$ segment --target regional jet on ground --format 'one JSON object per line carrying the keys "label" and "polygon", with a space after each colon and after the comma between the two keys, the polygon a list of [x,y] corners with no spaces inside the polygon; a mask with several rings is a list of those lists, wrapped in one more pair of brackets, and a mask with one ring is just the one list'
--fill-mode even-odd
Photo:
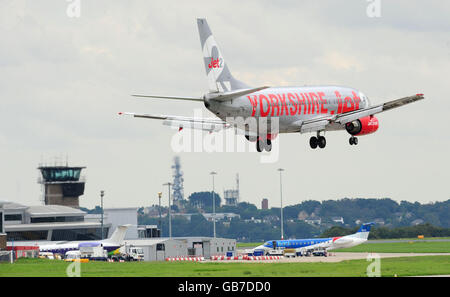
{"label": "regional jet on ground", "polygon": [[266,243],[255,248],[254,247],[254,251],[262,250],[266,252],[275,248],[294,249],[304,251],[309,251],[317,249],[325,250],[329,250],[341,248],[347,248],[355,246],[363,243],[367,241],[370,230],[373,223],[365,223],[367,224],[362,224],[358,231],[353,234],[341,237],[323,238],[304,239],[282,240],[267,241]]}
{"label": "regional jet on ground", "polygon": [[[326,145],[325,131],[346,130],[351,136],[349,140],[350,145],[357,145],[359,136],[375,133],[379,126],[379,122],[375,115],[382,112],[408,104],[424,98],[423,94],[417,94],[375,105],[371,105],[367,96],[357,89],[348,87],[327,85],[319,86],[285,87],[251,87],[233,77],[205,19],[197,19],[204,62],[208,81],[209,91],[202,97],[186,97],[147,95],[132,95],[138,97],[201,101],[217,118],[201,118],[166,115],[143,114],[123,112],[118,113],[143,118],[164,120],[164,125],[175,126],[180,129],[187,128],[199,129],[211,132],[220,130],[224,128],[236,127],[236,118],[246,118],[246,124],[241,127],[237,127],[248,140],[256,143],[257,151],[270,151],[272,147],[272,140],[280,133],[303,133],[312,132],[317,134],[310,138],[310,147],[314,149],[318,147],[323,149]],[[261,128],[262,124],[251,125],[247,123],[247,119],[253,119],[259,124],[261,119],[265,119],[267,127]],[[273,129],[273,122],[279,123]]]}
{"label": "regional jet on ground", "polygon": [[60,243],[47,244],[43,244],[39,245],[40,252],[49,252],[61,254],[65,255],[64,254],[68,251],[78,250],[82,247],[93,247],[102,246],[105,250],[109,252],[117,249],[121,247],[127,231],[130,225],[121,225],[123,226],[118,226],[110,238],[104,240],[96,241],[75,241]]}

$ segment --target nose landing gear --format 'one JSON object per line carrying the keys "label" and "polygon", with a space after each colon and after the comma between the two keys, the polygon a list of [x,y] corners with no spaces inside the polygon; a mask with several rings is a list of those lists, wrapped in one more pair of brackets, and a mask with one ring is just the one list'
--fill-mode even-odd
{"label": "nose landing gear", "polygon": [[357,145],[358,143],[358,138],[354,136],[353,136],[349,138],[349,144],[352,145]]}

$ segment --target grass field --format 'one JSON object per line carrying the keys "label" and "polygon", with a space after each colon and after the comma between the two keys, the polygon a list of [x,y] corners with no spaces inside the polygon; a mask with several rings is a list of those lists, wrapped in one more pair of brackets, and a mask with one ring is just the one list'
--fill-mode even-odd
{"label": "grass field", "polygon": [[[365,260],[352,260],[335,263],[227,263],[165,262],[131,262],[119,263],[97,262],[81,263],[80,270],[82,277],[169,277],[177,276],[182,277],[237,277],[241,276],[248,277],[267,277],[302,276],[315,277],[319,276],[354,277],[361,277],[366,276],[367,267],[372,263]],[[406,257],[381,259],[381,276],[401,276],[450,274],[450,256],[422,256],[418,257]],[[57,260],[37,259],[19,259],[15,264],[0,264],[0,277],[58,277],[65,276],[69,263]]]}
{"label": "grass field", "polygon": [[344,249],[333,250],[333,252],[363,252],[386,253],[450,253],[450,242],[431,241],[427,242],[415,241],[411,241],[409,242],[380,243],[376,242],[366,243],[350,248]]}

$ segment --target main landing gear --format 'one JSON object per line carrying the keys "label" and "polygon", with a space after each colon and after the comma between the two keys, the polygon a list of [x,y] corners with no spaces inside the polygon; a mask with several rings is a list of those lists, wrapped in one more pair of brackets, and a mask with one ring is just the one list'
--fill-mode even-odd
{"label": "main landing gear", "polygon": [[265,150],[265,151],[270,152],[272,148],[272,144],[270,139],[266,139],[259,137],[258,136],[258,140],[256,142],[256,148],[258,152],[261,152]]}
{"label": "main landing gear", "polygon": [[349,138],[349,144],[352,145],[357,145],[358,143],[358,138],[354,136],[353,136]]}
{"label": "main landing gear", "polygon": [[[318,147],[323,149],[326,145],[326,139],[325,137],[320,135],[320,130],[318,133],[317,131],[317,136],[312,136],[309,141],[310,146],[312,149],[316,149]],[[354,136],[353,136],[349,138],[349,144],[352,145],[357,145],[358,143],[358,138]]]}
{"label": "main landing gear", "polygon": [[320,136],[320,135],[318,131],[317,136],[318,137],[314,136],[311,137],[309,142],[312,149],[316,149],[318,147],[324,149],[326,145],[326,139],[324,136]]}
{"label": "main landing gear", "polygon": [[245,135],[245,137],[248,141],[252,142],[256,142],[256,148],[258,152],[262,152],[265,151],[270,152],[272,148],[272,145],[271,140],[266,138],[253,136]]}

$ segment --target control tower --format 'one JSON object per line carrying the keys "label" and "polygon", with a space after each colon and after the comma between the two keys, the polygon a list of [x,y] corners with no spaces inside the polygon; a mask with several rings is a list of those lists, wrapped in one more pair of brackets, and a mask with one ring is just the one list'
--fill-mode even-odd
{"label": "control tower", "polygon": [[57,166],[39,166],[38,169],[40,170],[42,177],[38,179],[38,183],[42,184],[43,188],[43,199],[45,205],[60,205],[79,208],[79,196],[84,195],[85,183],[84,178],[80,178],[81,170],[87,167]]}

